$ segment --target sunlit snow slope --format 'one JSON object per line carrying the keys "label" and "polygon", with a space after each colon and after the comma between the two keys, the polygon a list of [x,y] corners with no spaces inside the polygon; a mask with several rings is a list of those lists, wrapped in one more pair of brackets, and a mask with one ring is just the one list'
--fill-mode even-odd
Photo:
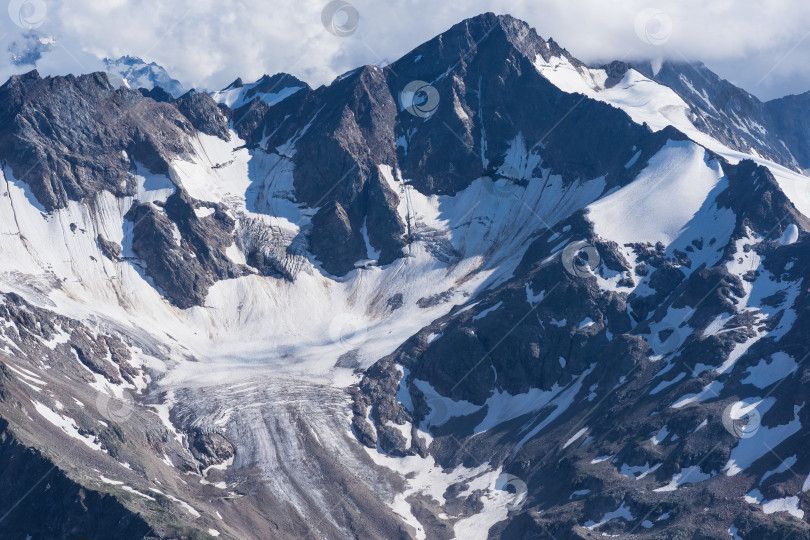
{"label": "sunlit snow slope", "polygon": [[[464,22],[387,68],[361,68],[316,91],[284,74],[202,95],[203,113],[188,112],[188,145],[158,174],[122,149],[136,194],[118,197],[107,188],[49,211],[35,198],[30,181],[4,164],[0,180],[0,337],[12,398],[4,412],[25,443],[45,450],[78,483],[119,498],[161,534],[177,533],[178,523],[222,537],[351,537],[482,538],[536,533],[546,520],[581,536],[665,527],[687,486],[748,475],[767,452],[802,431],[803,397],[778,402],[763,390],[800,371],[804,243],[810,214],[809,178],[784,166],[730,148],[697,127],[689,106],[677,93],[632,69],[608,85],[608,72],[580,65],[512,18],[487,15]],[[212,277],[199,305],[180,309],[144,256],[164,245],[174,267],[216,251],[221,242],[226,271]],[[436,116],[416,114],[398,102],[401,82],[419,77],[434,82],[442,99]],[[770,420],[761,431],[738,441],[722,430],[720,397]],[[780,496],[752,487],[734,499],[798,517],[800,490],[790,483]],[[205,230],[232,223],[231,231],[204,246],[172,217],[172,196],[188,197],[187,222]],[[703,435],[723,435],[726,452],[701,469]],[[155,222],[146,234],[130,212],[137,206]],[[570,246],[591,247],[599,256],[582,262]],[[353,254],[345,274],[327,255]],[[220,123],[227,136],[205,134]],[[456,57],[473,42],[475,54]]]}

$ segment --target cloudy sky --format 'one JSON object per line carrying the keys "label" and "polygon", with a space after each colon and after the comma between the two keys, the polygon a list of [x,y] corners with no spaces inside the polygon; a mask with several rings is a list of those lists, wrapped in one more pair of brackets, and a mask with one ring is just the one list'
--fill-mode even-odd
{"label": "cloudy sky", "polygon": [[763,99],[810,90],[810,2],[803,0],[668,0],[653,2],[638,0],[417,0],[348,0],[351,5],[335,13],[333,30],[352,27],[354,11],[360,18],[355,31],[344,37],[328,32],[321,19],[329,0],[2,0],[8,3],[8,17],[0,12],[0,76],[4,81],[11,73],[31,70],[34,62],[42,74],[81,73],[99,69],[99,58],[129,54],[160,63],[187,87],[220,89],[240,75],[245,81],[258,79],[263,73],[289,72],[315,86],[329,82],[337,75],[363,64],[378,64],[393,60],[464,18],[486,11],[511,14],[529,22],[543,38],[551,37],[585,62],[595,63],[617,59],[661,58],[700,60],[726,78]]}

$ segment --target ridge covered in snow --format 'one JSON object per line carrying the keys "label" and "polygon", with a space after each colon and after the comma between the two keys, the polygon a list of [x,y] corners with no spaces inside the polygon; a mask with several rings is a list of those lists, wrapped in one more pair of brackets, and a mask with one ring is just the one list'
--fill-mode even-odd
{"label": "ridge covered in snow", "polygon": [[165,69],[154,62],[147,63],[139,58],[130,56],[124,56],[117,59],[104,59],[104,64],[108,72],[120,77],[122,84],[134,89],[143,88],[149,90],[159,87],[176,98],[186,93],[181,83],[171,77]]}
{"label": "ridge covered in snow", "polygon": [[[487,14],[460,23],[386,68],[362,67],[317,90],[284,73],[210,93],[187,93],[160,67],[127,56],[107,64],[126,84],[95,76],[53,79],[61,93],[36,92],[47,84],[33,72],[4,84],[0,134],[0,413],[18,445],[34,447],[59,466],[71,483],[120,499],[122,515],[166,538],[189,529],[220,537],[379,537],[462,538],[614,535],[651,538],[681,531],[777,537],[807,530],[809,457],[802,450],[808,427],[807,359],[810,188],[791,151],[775,152],[770,137],[756,135],[757,118],[716,118],[751,137],[726,137],[699,114],[684,88],[638,66],[590,68],[513,17]],[[439,100],[427,113],[401,97],[414,79]],[[28,534],[28,513],[48,496],[37,491],[10,523],[10,531]],[[65,110],[97,111],[76,125]],[[693,93],[716,110],[710,89]],[[133,89],[160,87],[176,99]],[[42,524],[41,536],[59,535]]]}

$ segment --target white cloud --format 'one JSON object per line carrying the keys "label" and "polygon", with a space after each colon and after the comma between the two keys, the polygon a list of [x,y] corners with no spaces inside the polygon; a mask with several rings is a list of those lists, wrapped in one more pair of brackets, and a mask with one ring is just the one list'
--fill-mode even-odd
{"label": "white cloud", "polygon": [[[360,26],[351,37],[338,37],[324,30],[320,13],[328,1],[294,0],[176,0],[161,2],[146,0],[47,0],[47,18],[37,31],[56,40],[56,46],[36,65],[44,74],[97,70],[99,57],[131,54],[163,65],[188,87],[219,89],[238,76],[253,81],[265,73],[287,71],[315,85],[327,83],[338,74],[363,64],[392,60],[464,18],[486,11],[510,13],[529,22],[545,38],[552,37],[575,55],[587,62],[660,57],[700,59],[729,79],[764,98],[810,89],[810,35],[804,23],[810,19],[810,4],[804,0],[665,0],[652,3],[637,0],[609,3],[599,0],[396,0],[350,0],[360,14]],[[659,9],[672,24],[661,46],[650,45],[637,37],[637,14],[649,8]],[[8,17],[0,17],[0,46],[4,55],[12,41],[19,40],[23,31]],[[0,65],[0,77],[31,68],[9,65],[8,59]],[[12,5],[35,5],[46,0],[12,0]],[[654,23],[647,29],[659,38],[661,27]]]}

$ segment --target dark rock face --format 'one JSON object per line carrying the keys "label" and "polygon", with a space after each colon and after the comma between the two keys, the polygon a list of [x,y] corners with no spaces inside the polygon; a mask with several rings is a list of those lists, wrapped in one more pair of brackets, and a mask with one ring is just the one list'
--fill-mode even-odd
{"label": "dark rock face", "polygon": [[[226,109],[231,116],[233,127],[239,136],[245,140],[250,147],[257,147],[262,138],[262,132],[261,127],[271,107],[261,99],[254,99],[248,104],[233,111]],[[290,99],[296,100],[296,96]],[[303,96],[303,92],[298,92]]]}
{"label": "dark rock face", "polygon": [[87,489],[71,480],[49,460],[38,451],[21,444],[8,429],[8,423],[0,417],[0,467],[3,471],[3,489],[0,493],[0,507],[9,512],[0,523],[0,535],[6,538],[78,538],[82,537],[95,538],[109,537],[113,530],[115,538],[138,539],[155,535],[151,528],[142,517],[129,511],[112,496]]}
{"label": "dark rock face", "polygon": [[[598,236],[586,210],[572,211],[552,231],[537,225],[524,256],[511,275],[484,284],[470,300],[422,329],[364,372],[352,393],[352,433],[362,445],[394,457],[431,457],[441,467],[496,470],[519,477],[527,486],[525,505],[486,532],[504,538],[590,538],[600,535],[646,538],[726,538],[732,522],[743,538],[810,538],[809,525],[786,514],[767,515],[744,498],[756,488],[764,501],[797,497],[797,508],[810,513],[810,492],[804,490],[810,413],[810,289],[810,222],[791,203],[768,170],[748,160],[733,166],[709,152],[726,173],[709,205],[732,215],[726,237],[713,221],[679,250],[645,240],[623,245]],[[121,197],[137,193],[131,172],[136,162],[165,174],[172,159],[191,150],[190,138],[200,132],[227,140],[232,127],[253,151],[277,153],[294,166],[293,188],[283,197],[312,212],[311,224],[294,233],[223,205],[195,200],[180,185],[165,203],[134,202],[126,215],[124,249],[98,233],[95,240],[111,262],[127,256],[178,309],[202,305],[212,284],[252,273],[291,281],[313,258],[328,275],[343,276],[376,252],[379,265],[397,260],[424,231],[400,215],[405,180],[427,195],[455,195],[481,177],[540,187],[555,173],[570,187],[580,180],[604,179],[603,194],[630,184],[668,142],[687,140],[675,128],[654,133],[611,106],[559,90],[537,72],[534,61],[562,56],[580,66],[566,51],[511,17],[488,14],[462,22],[384,69],[364,66],[317,90],[285,74],[262,78],[245,92],[245,105],[232,110],[192,91],[176,99],[163,90],[114,90],[103,75],[40,79],[36,73],[14,78],[0,89],[0,155],[49,211],[107,190]],[[181,495],[200,507],[200,531],[222,510],[231,536],[303,537],[307,535],[406,538],[414,532],[387,505],[409,480],[397,477],[377,493],[356,479],[364,448],[350,460],[335,461],[319,438],[323,423],[308,422],[312,403],[334,405],[328,416],[345,436],[345,390],[319,385],[243,388],[273,412],[265,416],[250,409],[230,432],[209,418],[230,422],[234,388],[180,388],[167,419],[144,403],[118,411],[90,384],[141,388],[143,372],[131,364],[143,342],[60,316],[6,293],[0,297],[0,394],[0,412],[13,423],[16,435],[0,420],[0,469],[9,472],[8,503],[52,464],[19,441],[37,431],[39,448],[58,448],[66,429],[42,421],[29,431],[37,404],[75,423],[78,434],[90,443],[83,482],[97,487],[100,462],[148,496],[116,488],[127,507],[62,475],[22,507],[12,521],[0,521],[2,535],[55,537],[116,535],[194,537],[184,529],[187,514],[168,521]],[[642,64],[636,68],[672,88],[690,105],[696,126],[734,148],[758,152],[790,166],[807,166],[806,95],[763,104],[697,65],[666,63],[656,74]],[[725,473],[742,439],[725,421],[727,407],[742,397],[774,401],[758,421],[777,432],[797,421],[800,428],[747,465],[739,476]],[[414,495],[407,501],[429,537],[451,538],[453,521],[483,511],[483,502],[456,483],[443,494],[447,505]],[[433,115],[413,115],[404,108],[400,93],[413,80],[431,81],[440,102]],[[250,452],[273,449],[275,471],[305,465],[310,476],[281,495],[267,492],[267,452]],[[600,255],[592,271],[576,274],[562,262],[565,247],[582,240]],[[795,370],[763,387],[749,377],[755,370],[774,372],[777,352],[795,360]],[[464,255],[441,237],[428,248],[439,262],[452,266]],[[377,298],[386,317],[409,310],[402,292]],[[504,156],[509,150],[538,160],[534,170],[511,170]],[[453,288],[417,299],[416,308],[427,309],[454,299]],[[618,61],[607,66],[607,87],[615,86],[632,65]],[[272,106],[261,97],[300,83],[302,89]],[[166,482],[150,491],[154,477],[198,475],[201,482]],[[239,452],[238,470],[214,470],[210,481],[202,470],[227,462]],[[336,367],[359,369],[355,349],[338,357]],[[217,490],[219,475],[227,477],[240,502]],[[235,242],[250,267],[233,262],[226,252]],[[273,206],[257,197],[255,211],[270,213]],[[591,256],[575,255],[578,268],[591,264]],[[699,262],[710,248],[718,254],[712,263]],[[691,85],[708,95],[709,105],[694,96]],[[12,371],[22,358],[34,372]],[[329,486],[313,498],[313,480]],[[779,469],[791,455],[796,473]],[[130,511],[143,508],[150,525]],[[597,526],[619,508],[622,515]]]}
{"label": "dark rock face", "polygon": [[[420,46],[391,66],[390,88],[397,98],[408,82],[415,79],[432,80],[442,99],[435,114],[427,120],[401,112],[396,132],[408,145],[398,147],[399,164],[406,178],[413,178],[420,191],[428,193],[454,193],[467,186],[472,179],[495,174],[514,138],[521,133],[528,149],[542,156],[545,166],[569,181],[579,178],[594,178],[613,167],[607,160],[619,161],[624,157],[619,149],[637,142],[647,130],[632,123],[624,113],[598,102],[560,91],[538,73],[533,64],[537,56],[547,59],[560,55],[570,56],[553,41],[545,42],[527,24],[510,17],[488,14],[460,23],[438,37]],[[565,128],[556,128],[565,115]],[[445,126],[444,130],[432,126],[434,122]]]}
{"label": "dark rock face", "polygon": [[324,234],[312,235],[311,244],[314,253],[329,253],[328,258],[323,259],[324,267],[328,270],[332,270],[337,273],[354,268],[354,261],[361,259],[365,248],[362,238],[357,235],[353,234],[352,224],[346,211],[340,203],[334,202],[324,210],[319,212],[313,219],[313,226]]}
{"label": "dark rock face", "polygon": [[172,102],[175,98],[171,94],[167,92],[161,87],[158,86],[151,89],[147,89],[141,88],[137,90],[144,96],[154,100],[158,102]]}
{"label": "dark rock face", "polygon": [[[387,86],[384,73],[374,68],[364,68],[357,73],[310,94],[297,115],[303,126],[317,113],[312,126],[296,140],[295,169],[296,198],[308,206],[322,208],[313,219],[313,228],[309,235],[311,249],[328,273],[342,275],[354,268],[354,262],[369,258],[360,231],[366,217],[377,219],[367,223],[371,245],[383,251],[383,260],[392,260],[400,255],[405,231],[395,214],[396,199],[379,176],[377,164],[396,162],[393,128],[396,106]],[[267,129],[276,122],[281,123],[297,102],[292,98],[271,109],[266,121]],[[269,149],[283,143],[287,130],[269,141]],[[376,214],[369,215],[369,208],[375,208]]]}
{"label": "dark rock face", "polygon": [[[541,155],[545,166],[569,181],[594,178],[615,171],[632,157],[631,148],[642,143],[649,130],[633,123],[626,114],[604,104],[560,91],[539,74],[532,64],[538,54],[544,58],[567,53],[552,41],[545,42],[527,25],[515,19],[489,14],[463,22],[418,48],[385,69],[365,67],[346,74],[327,87],[301,91],[272,108],[257,100],[233,112],[233,123],[240,136],[254,146],[266,136],[268,152],[293,140],[296,197],[308,206],[320,208],[309,234],[310,247],[327,272],[340,276],[354,268],[354,262],[369,258],[360,232],[365,222],[372,247],[381,251],[381,265],[399,257],[408,240],[408,231],[395,212],[399,197],[380,176],[379,164],[401,169],[403,177],[425,194],[454,194],[482,176],[496,176],[508,147],[520,134],[528,150]],[[441,102],[434,115],[423,119],[402,109],[400,93],[413,80],[433,81]],[[565,129],[555,129],[564,118]]]}
{"label": "dark rock face", "polygon": [[125,381],[131,384],[136,372],[129,363],[130,353],[118,337],[110,336],[97,338],[82,327],[78,327],[71,333],[70,340],[71,346],[79,361],[93,372],[101,375],[112,384],[121,384]]}
{"label": "dark rock face", "polygon": [[152,203],[134,203],[125,218],[133,223],[132,249],[146,264],[145,272],[174,304],[183,309],[202,304],[211,285],[221,279],[231,279],[247,274],[247,269],[232,262],[224,252],[233,243],[234,220],[225,213],[221,206],[211,203],[204,203],[214,207],[214,213],[201,218],[194,211],[202,204],[194,200],[179,187],[162,208]]}
{"label": "dark rock face", "polygon": [[65,207],[69,200],[78,201],[106,189],[117,196],[135,195],[136,184],[129,172],[137,161],[154,173],[167,174],[169,160],[190,150],[186,137],[194,131],[192,124],[173,106],[145,98],[138,92],[122,88],[115,91],[104,73],[41,79],[35,70],[27,74],[13,77],[0,88],[0,156],[12,169],[17,178],[29,184],[38,201],[48,210]]}
{"label": "dark rock face", "polygon": [[765,157],[791,168],[810,169],[810,147],[807,142],[810,128],[810,93],[796,96],[789,96],[764,103],[746,91],[717,76],[702,63],[666,62],[654,73],[649,63],[628,64],[616,63],[608,65],[609,81],[620,79],[631,66],[646,76],[674,90],[692,108],[694,126],[730,147],[745,152],[755,150]]}
{"label": "dark rock face", "polygon": [[[806,231],[810,224],[786,198],[768,170],[744,160],[737,165],[723,164],[729,184],[717,197],[717,204],[734,212],[736,224],[720,261],[710,267],[692,268],[693,252],[670,252],[662,246],[633,246],[644,271],[630,267],[616,244],[596,236],[586,214],[577,214],[557,226],[571,239],[584,238],[601,254],[600,276],[622,274],[632,283],[647,278],[651,291],[628,294],[601,288],[594,278],[570,275],[557,257],[550,261],[552,231],[539,234],[512,279],[488,292],[470,309],[458,310],[432,323],[366,372],[354,395],[353,431],[361,443],[393,455],[433,455],[443,466],[498,464],[530,486],[527,505],[489,531],[490,537],[587,538],[591,531],[582,526],[624,506],[635,520],[613,520],[597,529],[601,533],[650,537],[716,538],[724,535],[733,521],[742,537],[775,538],[788,533],[803,539],[810,534],[807,524],[785,516],[767,520],[742,497],[758,488],[766,501],[799,494],[802,509],[809,503],[799,488],[806,475],[787,474],[760,483],[761,476],[782,462],[765,451],[741,476],[726,476],[725,470],[740,440],[723,425],[724,408],[745,396],[767,394],[780,385],[778,401],[761,422],[770,427],[808,419],[801,405],[808,400],[801,381],[807,379],[808,333],[806,286],[791,305],[796,314],[784,335],[767,336],[787,320],[783,310],[766,322],[739,306],[748,285],[765,271],[780,276],[777,282],[799,282],[810,278],[806,233],[794,244],[782,245],[777,241],[791,222]],[[474,429],[485,417],[495,393],[523,395],[534,389],[552,393],[571,388],[570,402],[539,407],[482,432]],[[746,370],[781,350],[799,362],[796,372],[760,391],[746,380]],[[764,239],[753,248],[764,263],[741,279],[725,265],[738,258],[736,242],[755,234]],[[810,457],[802,450],[806,429],[781,443],[777,455],[798,456],[797,472],[810,470]],[[422,391],[425,382],[440,395],[482,407],[475,412],[454,416],[448,412],[450,405]],[[760,336],[725,375],[713,372],[741,342]],[[682,471],[704,476],[672,491],[660,490]],[[688,323],[660,328],[669,311],[689,308]],[[717,391],[686,406],[672,406],[680,398],[702,393],[708,387]],[[711,322],[732,313],[723,333],[705,333]],[[412,426],[410,445],[390,424]],[[663,349],[668,360],[661,361],[661,344],[675,334],[675,346]],[[785,293],[766,300],[775,307],[785,306]],[[408,389],[413,408],[402,405],[403,386]],[[428,447],[416,429],[433,435]],[[705,506],[717,508],[710,516],[696,510]],[[638,526],[643,518],[652,523],[649,531]],[[692,247],[694,252],[708,245],[708,238]],[[545,291],[533,305],[526,297]],[[603,462],[590,461],[596,456],[609,456]],[[581,428],[587,435],[571,440]]]}
{"label": "dark rock face", "polygon": [[624,76],[633,66],[625,62],[619,61],[614,61],[609,64],[602,66],[608,76],[605,82],[605,88],[611,88],[621,81]]}
{"label": "dark rock face", "polygon": [[54,340],[60,332],[70,335],[65,350],[89,370],[102,376],[112,384],[132,383],[137,373],[129,362],[131,354],[119,337],[108,334],[96,335],[80,323],[64,317],[55,316],[49,312],[27,303],[16,293],[7,293],[0,308],[0,318],[13,324],[12,339],[21,343],[28,347],[40,347],[43,341]]}
{"label": "dark rock face", "polygon": [[116,261],[120,260],[121,253],[122,249],[120,245],[110,241],[105,238],[100,233],[97,237],[97,241],[103,253],[109,260]]}
{"label": "dark rock face", "polygon": [[799,95],[788,96],[770,101],[765,104],[772,117],[781,139],[785,142],[800,165],[805,170],[810,169],[810,129],[810,92]]}
{"label": "dark rock face", "polygon": [[234,447],[225,437],[218,433],[204,433],[200,431],[195,431],[190,434],[190,449],[196,460],[205,468],[213,465],[217,465],[233,457],[235,453]]}
{"label": "dark rock face", "polygon": [[200,93],[192,91],[178,98],[174,103],[177,108],[191,123],[195,129],[205,134],[215,136],[227,141],[229,140],[230,136],[226,118],[219,109],[215,101],[206,93]]}
{"label": "dark rock face", "polygon": [[[275,94],[287,88],[297,88],[308,89],[310,88],[308,84],[289,74],[283,73],[279,73],[271,76],[265,75],[248,89],[245,93],[244,98],[245,102],[250,102],[258,96],[262,94]],[[240,88],[244,86],[240,78],[227,88]]]}

